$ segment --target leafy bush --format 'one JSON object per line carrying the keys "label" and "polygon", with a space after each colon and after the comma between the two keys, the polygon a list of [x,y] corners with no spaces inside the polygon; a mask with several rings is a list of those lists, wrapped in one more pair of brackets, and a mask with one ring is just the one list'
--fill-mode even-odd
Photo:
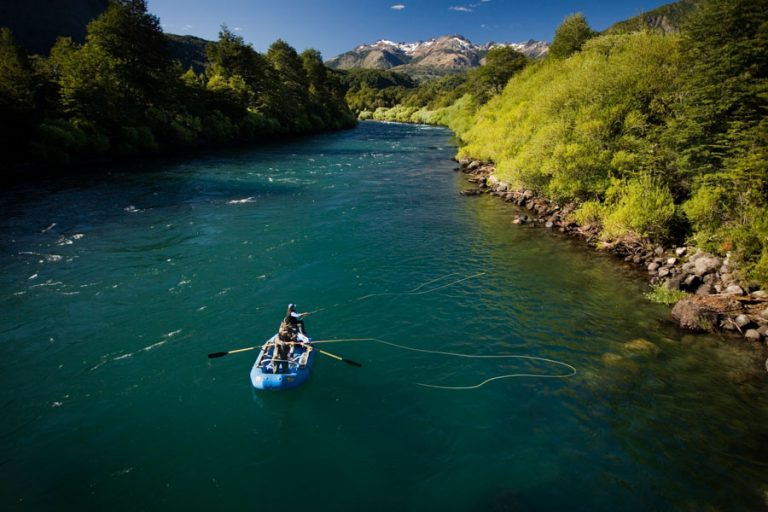
{"label": "leafy bush", "polygon": [[608,199],[605,206],[606,211],[603,217],[603,236],[609,238],[615,238],[631,234],[658,240],[667,236],[669,223],[675,214],[675,207],[673,199],[667,187],[661,185],[659,181],[646,174],[638,178],[614,183],[608,191]]}

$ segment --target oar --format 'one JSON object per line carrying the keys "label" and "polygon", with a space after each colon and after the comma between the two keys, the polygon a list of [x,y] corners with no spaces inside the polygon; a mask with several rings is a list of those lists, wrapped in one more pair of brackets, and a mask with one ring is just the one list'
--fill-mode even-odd
{"label": "oar", "polygon": [[253,350],[262,346],[260,344],[259,346],[255,346],[244,348],[227,351],[221,352],[211,353],[207,355],[209,359],[222,357],[231,354],[247,351]]}
{"label": "oar", "polygon": [[317,348],[314,349],[317,350],[322,354],[333,358],[344,362],[351,365],[359,367],[362,367],[362,364],[339,356]]}

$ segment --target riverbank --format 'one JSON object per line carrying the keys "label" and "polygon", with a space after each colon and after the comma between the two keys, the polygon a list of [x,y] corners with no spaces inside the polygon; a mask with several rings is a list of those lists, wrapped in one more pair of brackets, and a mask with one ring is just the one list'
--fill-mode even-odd
{"label": "riverbank", "polygon": [[456,171],[462,172],[475,187],[460,191],[463,196],[492,195],[527,211],[513,215],[511,223],[518,226],[540,227],[556,230],[564,234],[581,238],[593,249],[614,254],[629,263],[645,270],[656,294],[677,298],[671,312],[673,319],[684,329],[692,331],[727,332],[742,337],[749,342],[764,343],[768,338],[768,292],[760,289],[752,289],[738,280],[738,270],[728,256],[722,257],[704,252],[692,246],[679,246],[665,247],[647,240],[629,238],[606,241],[600,238],[600,226],[593,224],[580,225],[573,216],[579,205],[574,202],[560,205],[527,189],[517,189],[496,177],[494,164],[464,158],[460,160]]}

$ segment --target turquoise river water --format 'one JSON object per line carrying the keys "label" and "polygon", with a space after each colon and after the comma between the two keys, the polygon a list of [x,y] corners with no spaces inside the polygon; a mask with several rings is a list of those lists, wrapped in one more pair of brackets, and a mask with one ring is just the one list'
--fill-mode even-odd
{"label": "turquoise river water", "polygon": [[[513,207],[491,197],[463,198],[457,192],[466,185],[449,158],[457,151],[448,130],[428,127],[363,122],[359,129],[246,150],[234,150],[119,169],[102,176],[51,180],[42,185],[9,187],[0,196],[0,510],[211,510],[460,511],[765,510],[768,490],[768,391],[760,348],[711,336],[685,335],[668,324],[669,308],[648,303],[644,278],[615,258],[585,250],[582,243],[545,230],[511,225]],[[208,353],[257,345],[275,332],[289,301],[317,314],[307,317],[308,332],[316,339],[375,338],[413,348],[479,355],[523,355],[553,359],[574,366],[576,375],[557,378],[521,377],[498,379],[472,390],[435,389],[417,385],[468,386],[505,374],[569,375],[569,368],[542,360],[474,359],[411,351],[372,341],[329,343],[321,348],[362,363],[361,369],[318,355],[310,382],[294,392],[254,392],[248,378],[256,351],[208,360]],[[626,344],[641,338],[658,348],[639,352]]]}

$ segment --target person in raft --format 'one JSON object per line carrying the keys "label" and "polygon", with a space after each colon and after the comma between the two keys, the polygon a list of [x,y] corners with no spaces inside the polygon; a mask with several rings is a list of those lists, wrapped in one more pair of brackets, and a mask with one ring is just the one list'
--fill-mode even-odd
{"label": "person in raft", "polygon": [[307,343],[310,341],[305,332],[303,317],[308,313],[296,313],[296,304],[289,304],[286,314],[280,325],[273,355],[272,360],[273,371],[277,373],[285,373],[288,369],[288,359],[293,352],[295,342]]}
{"label": "person in raft", "polygon": [[304,343],[308,342],[309,339],[306,333],[304,321],[303,318],[309,313],[296,313],[296,304],[289,304],[285,317],[280,327],[280,331],[289,332],[291,337],[290,341],[298,341]]}

